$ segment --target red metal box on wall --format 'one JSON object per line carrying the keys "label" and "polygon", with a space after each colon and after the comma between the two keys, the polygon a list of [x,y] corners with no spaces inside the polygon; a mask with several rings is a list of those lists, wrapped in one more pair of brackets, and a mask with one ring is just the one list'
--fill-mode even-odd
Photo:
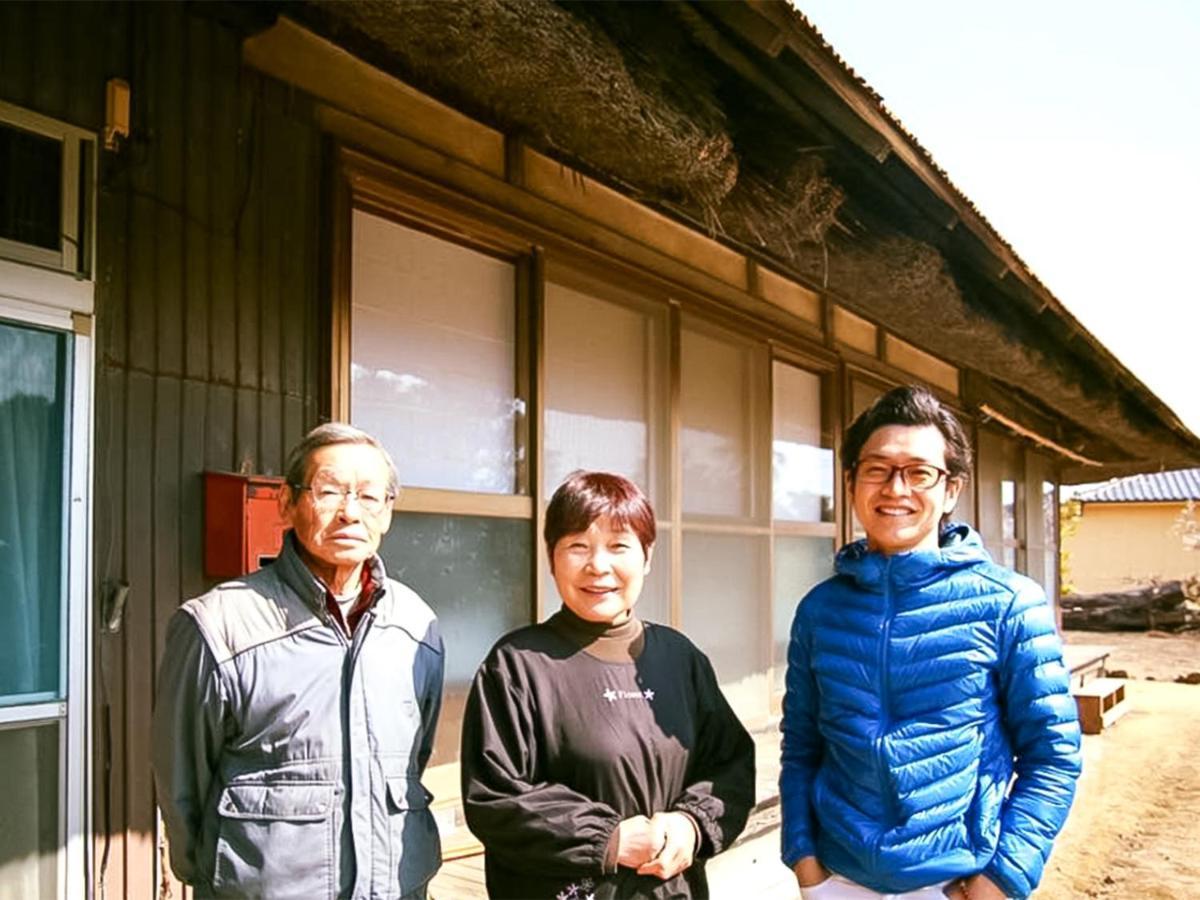
{"label": "red metal box on wall", "polygon": [[279,499],[285,480],[277,477],[214,472],[205,472],[205,572],[208,577],[232,578],[257,570],[274,559],[281,550],[285,525],[279,515]]}

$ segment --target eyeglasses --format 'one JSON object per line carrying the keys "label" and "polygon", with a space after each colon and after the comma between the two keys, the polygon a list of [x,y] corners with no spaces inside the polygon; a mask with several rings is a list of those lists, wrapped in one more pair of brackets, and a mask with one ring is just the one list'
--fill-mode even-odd
{"label": "eyeglasses", "polygon": [[365,485],[353,490],[331,483],[316,483],[307,485],[292,485],[293,489],[310,493],[314,507],[322,512],[330,512],[342,509],[349,501],[351,497],[355,498],[362,511],[371,516],[377,516],[390,507],[396,495],[379,485]]}
{"label": "eyeglasses", "polygon": [[880,462],[855,463],[855,477],[859,482],[871,484],[881,484],[890,483],[898,471],[906,486],[915,491],[926,491],[932,489],[944,478],[949,478],[949,471],[930,464],[916,463],[901,465],[892,465]]}

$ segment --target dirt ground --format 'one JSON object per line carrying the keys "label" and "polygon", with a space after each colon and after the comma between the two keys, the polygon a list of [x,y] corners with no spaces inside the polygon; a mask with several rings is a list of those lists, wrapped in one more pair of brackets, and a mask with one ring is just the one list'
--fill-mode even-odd
{"label": "dirt ground", "polygon": [[1080,898],[1147,898],[1153,900],[1200,898],[1200,686],[1170,683],[1175,676],[1200,670],[1200,635],[1156,637],[1143,634],[1110,634],[1067,632],[1067,642],[1111,645],[1110,668],[1127,670],[1134,679],[1126,685],[1131,710],[1102,735],[1084,737],[1084,772],[1067,826],[1060,837],[1036,897],[1040,900],[1076,900]]}
{"label": "dirt ground", "polygon": [[1110,670],[1125,670],[1130,678],[1172,681],[1177,676],[1200,670],[1200,630],[1174,635],[1163,632],[1116,632],[1066,631],[1065,638],[1067,643],[1109,646],[1113,649],[1107,664]]}

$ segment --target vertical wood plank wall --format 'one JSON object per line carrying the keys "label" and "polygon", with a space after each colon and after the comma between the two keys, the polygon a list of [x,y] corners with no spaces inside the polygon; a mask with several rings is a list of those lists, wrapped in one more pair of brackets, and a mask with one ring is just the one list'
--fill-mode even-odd
{"label": "vertical wood plank wall", "polygon": [[130,584],[122,630],[95,637],[94,875],[111,899],[156,897],[154,796],[150,765],[150,725],[156,672],[168,618],[180,602],[209,586],[202,569],[202,471],[210,469],[280,473],[286,449],[317,421],[320,143],[307,98],[240,66],[240,35],[203,12],[182,4],[44,4],[0,3],[0,99],[99,132],[103,124],[105,80],[121,76],[131,87],[134,137],[119,155],[101,153],[97,232],[97,360],[95,392],[95,599],[97,618],[114,583]]}

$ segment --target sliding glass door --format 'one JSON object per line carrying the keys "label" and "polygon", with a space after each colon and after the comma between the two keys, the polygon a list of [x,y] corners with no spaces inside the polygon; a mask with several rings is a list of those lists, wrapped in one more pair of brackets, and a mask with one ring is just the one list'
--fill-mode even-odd
{"label": "sliding glass door", "polygon": [[74,443],[87,444],[87,373],[76,371],[78,336],[70,329],[53,327],[57,316],[19,315],[0,305],[0,761],[0,795],[7,812],[0,817],[0,899],[65,896],[81,887],[82,868],[69,859],[76,852],[81,862],[84,827],[82,796],[86,755],[85,726],[86,660],[82,606],[86,581],[86,454],[81,460]]}

